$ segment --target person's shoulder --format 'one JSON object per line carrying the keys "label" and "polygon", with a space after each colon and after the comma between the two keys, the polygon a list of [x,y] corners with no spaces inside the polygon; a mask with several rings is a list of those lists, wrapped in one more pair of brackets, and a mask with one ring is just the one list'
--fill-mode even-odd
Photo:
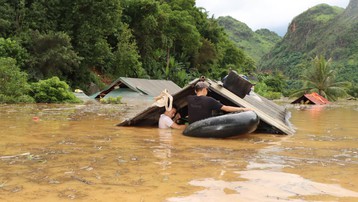
{"label": "person's shoulder", "polygon": [[188,95],[187,98],[187,100],[193,100],[197,97],[199,96],[193,95]]}
{"label": "person's shoulder", "polygon": [[164,114],[161,114],[159,120],[160,121],[167,121],[169,118],[171,121],[171,118]]}
{"label": "person's shoulder", "polygon": [[164,114],[162,114],[161,113],[160,118],[170,118],[170,117]]}
{"label": "person's shoulder", "polygon": [[207,97],[206,100],[208,102],[215,105],[220,105],[221,108],[221,105],[223,105],[220,101],[212,97],[206,96]]}
{"label": "person's shoulder", "polygon": [[216,99],[210,96],[201,96],[203,100],[212,100],[216,101]]}

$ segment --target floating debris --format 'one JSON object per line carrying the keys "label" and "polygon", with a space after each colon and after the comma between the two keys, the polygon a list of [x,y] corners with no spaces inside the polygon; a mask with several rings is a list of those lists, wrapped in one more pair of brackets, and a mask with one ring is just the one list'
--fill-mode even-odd
{"label": "floating debris", "polygon": [[71,178],[77,180],[86,184],[90,185],[94,184],[94,183],[85,179],[78,176],[76,176],[72,175]]}
{"label": "floating debris", "polygon": [[30,156],[30,153],[28,152],[24,153],[15,155],[4,156],[0,156],[0,159],[5,160],[16,158],[26,156]]}

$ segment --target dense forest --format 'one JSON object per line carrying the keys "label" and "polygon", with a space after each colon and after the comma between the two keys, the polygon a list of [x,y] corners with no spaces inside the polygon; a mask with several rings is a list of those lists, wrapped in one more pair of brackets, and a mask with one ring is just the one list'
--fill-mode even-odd
{"label": "dense forest", "polygon": [[[303,75],[304,70],[323,67],[327,69],[338,73],[338,81],[349,81],[351,85],[341,85],[353,96],[358,97],[356,92],[358,79],[357,72],[358,56],[357,31],[357,3],[352,0],[346,10],[326,5],[320,5],[309,10],[296,17],[292,22],[287,33],[282,39],[276,34],[264,28],[253,32],[244,24],[230,17],[223,17],[216,19],[204,9],[195,6],[195,0],[30,0],[0,0],[0,102],[55,102],[62,100],[75,101],[71,95],[60,90],[67,88],[84,90],[88,94],[94,93],[107,84],[121,76],[129,77],[171,80],[183,87],[189,81],[202,75],[219,81],[231,69],[248,76],[256,85],[254,90],[266,97],[274,99],[282,96],[288,96],[298,90],[308,89],[303,80],[308,75]],[[335,74],[324,74],[332,80]]]}
{"label": "dense forest", "polygon": [[0,57],[9,57],[15,59],[18,67],[27,74],[30,82],[35,82],[39,80],[56,76],[65,81],[73,88],[80,88],[88,91],[92,83],[103,88],[103,82],[111,81],[121,76],[158,79],[169,79],[182,86],[194,78],[203,75],[216,79],[226,74],[229,68],[248,74],[255,70],[255,63],[229,39],[215,19],[209,17],[206,11],[195,6],[195,0],[100,0],[34,0],[30,1],[20,0],[0,0]]}

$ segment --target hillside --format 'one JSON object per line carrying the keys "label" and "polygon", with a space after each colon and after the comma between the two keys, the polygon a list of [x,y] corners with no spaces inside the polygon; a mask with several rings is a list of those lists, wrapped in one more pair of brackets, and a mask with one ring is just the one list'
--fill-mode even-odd
{"label": "hillside", "polygon": [[321,4],[311,8],[293,19],[289,26],[286,34],[281,42],[277,43],[275,47],[267,54],[262,58],[259,64],[259,69],[265,71],[280,70],[292,79],[297,79],[302,71],[302,64],[306,63],[309,59],[314,57],[319,54],[324,55],[327,59],[332,57],[334,65],[340,69],[338,76],[339,80],[347,80],[358,84],[358,73],[356,69],[358,65],[358,43],[356,39],[358,38],[358,1],[351,0],[347,8],[333,7],[326,4]]}
{"label": "hillside", "polygon": [[113,81],[121,76],[139,78],[164,79],[171,80],[181,86],[186,85],[189,81],[202,75],[215,79],[220,79],[230,68],[248,74],[252,73],[256,68],[254,62],[230,40],[216,19],[210,18],[206,12],[195,6],[195,0],[147,1],[131,1],[117,0],[95,1],[74,1],[42,0],[20,1],[4,0],[0,4],[0,58],[11,58],[26,75],[29,82],[35,82],[56,76],[65,81],[73,88],[79,88],[91,95],[91,85],[103,86],[103,77]]}
{"label": "hillside", "polygon": [[252,58],[257,62],[261,59],[260,58],[270,51],[278,41],[279,42],[282,38],[275,33],[267,29],[261,29],[254,32],[245,24],[229,16],[224,17],[219,17],[218,20],[219,25],[221,25],[232,41],[234,41],[237,46],[242,49]]}

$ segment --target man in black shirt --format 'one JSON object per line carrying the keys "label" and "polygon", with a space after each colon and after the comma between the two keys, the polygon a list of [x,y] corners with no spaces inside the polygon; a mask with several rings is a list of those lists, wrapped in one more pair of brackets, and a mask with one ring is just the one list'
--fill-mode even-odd
{"label": "man in black shirt", "polygon": [[215,110],[222,110],[227,112],[248,111],[253,109],[246,108],[236,107],[224,105],[218,101],[211,97],[206,96],[208,92],[208,84],[202,81],[199,81],[195,86],[195,91],[196,95],[192,95],[188,96],[187,100],[188,102],[188,112],[189,124],[193,123],[193,122],[208,118],[212,116],[212,111]]}

